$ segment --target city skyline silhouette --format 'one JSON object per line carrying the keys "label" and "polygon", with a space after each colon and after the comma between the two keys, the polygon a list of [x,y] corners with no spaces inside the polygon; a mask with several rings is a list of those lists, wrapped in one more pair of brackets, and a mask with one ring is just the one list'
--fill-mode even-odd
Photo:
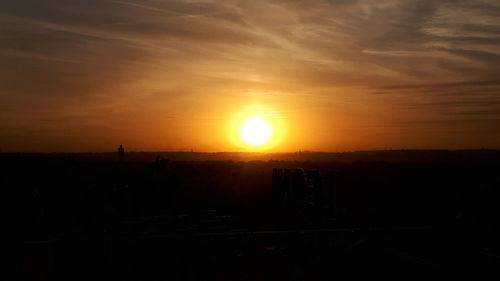
{"label": "city skyline silhouette", "polygon": [[7,217],[13,217],[16,243],[12,268],[14,278],[27,281],[98,280],[121,281],[200,280],[331,280],[352,278],[445,279],[500,280],[500,2],[496,0],[226,0],[15,0],[2,3],[0,12],[0,182],[8,198],[21,198]]}

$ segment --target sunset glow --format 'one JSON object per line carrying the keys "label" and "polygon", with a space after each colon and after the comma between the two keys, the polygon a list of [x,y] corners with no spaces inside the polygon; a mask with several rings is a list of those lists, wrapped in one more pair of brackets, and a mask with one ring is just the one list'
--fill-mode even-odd
{"label": "sunset glow", "polygon": [[227,133],[227,138],[233,146],[233,150],[246,151],[272,151],[277,149],[287,142],[286,137],[286,116],[275,109],[263,104],[249,104],[236,111],[228,121],[226,129]]}
{"label": "sunset glow", "polygon": [[[63,0],[43,1],[25,0],[26,4],[8,0],[2,8],[1,23],[0,68],[0,152],[81,152],[108,151],[121,142],[134,151],[249,151],[283,152],[303,150],[338,151],[401,149],[455,149],[500,148],[500,81],[498,77],[500,61],[500,31],[499,1],[414,1],[392,0],[368,1],[288,1],[266,0],[244,1],[125,1]],[[272,127],[272,133],[242,137],[240,127],[251,116],[262,118]]]}
{"label": "sunset glow", "polygon": [[258,146],[266,144],[271,138],[273,134],[273,129],[271,125],[263,118],[258,116],[251,116],[246,119],[240,128],[240,133],[242,140],[250,145],[254,146]]}

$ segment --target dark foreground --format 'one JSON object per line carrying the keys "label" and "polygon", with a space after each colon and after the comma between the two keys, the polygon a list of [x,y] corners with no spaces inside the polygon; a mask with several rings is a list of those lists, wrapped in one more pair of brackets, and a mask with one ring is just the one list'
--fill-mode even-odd
{"label": "dark foreground", "polygon": [[[461,277],[498,280],[500,274],[500,159],[489,156],[485,161],[477,157],[441,159],[426,157],[422,160],[404,162],[404,152],[399,161],[356,160],[352,161],[258,161],[244,162],[222,161],[170,161],[166,159],[118,162],[114,160],[36,155],[0,155],[6,189],[22,191],[21,222],[23,246],[21,274],[25,280],[325,280],[348,276],[384,276],[401,278],[424,277]],[[300,167],[307,171],[333,171],[334,179],[327,185],[329,199],[316,200],[313,212],[277,206],[273,183],[273,167],[293,169]]]}

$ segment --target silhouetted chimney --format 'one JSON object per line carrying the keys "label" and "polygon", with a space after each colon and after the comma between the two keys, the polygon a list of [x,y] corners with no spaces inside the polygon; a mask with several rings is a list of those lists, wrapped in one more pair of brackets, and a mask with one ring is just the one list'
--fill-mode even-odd
{"label": "silhouetted chimney", "polygon": [[121,143],[118,149],[118,161],[124,161],[125,151],[124,147],[122,145]]}

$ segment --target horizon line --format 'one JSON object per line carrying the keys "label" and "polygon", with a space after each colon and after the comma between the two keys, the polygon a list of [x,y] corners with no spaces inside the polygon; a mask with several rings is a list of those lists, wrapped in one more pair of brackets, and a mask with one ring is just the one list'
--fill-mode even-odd
{"label": "horizon line", "polygon": [[[377,152],[400,151],[500,151],[500,148],[467,148],[457,149],[435,148],[421,149],[423,148],[403,148],[399,149],[390,149],[356,150],[334,151],[325,151],[303,150],[294,151],[276,152],[254,151],[200,151],[178,150],[163,150],[155,151],[151,150],[147,151],[141,151],[137,150],[125,151],[127,153],[191,153],[214,154],[235,153],[258,154],[286,154],[309,153],[345,153],[368,152]],[[0,151],[0,154],[94,154],[117,153],[116,151],[104,151],[96,152],[98,151],[91,152],[87,151],[75,152],[67,152],[61,151],[45,152],[27,151],[29,152],[15,151]]]}

